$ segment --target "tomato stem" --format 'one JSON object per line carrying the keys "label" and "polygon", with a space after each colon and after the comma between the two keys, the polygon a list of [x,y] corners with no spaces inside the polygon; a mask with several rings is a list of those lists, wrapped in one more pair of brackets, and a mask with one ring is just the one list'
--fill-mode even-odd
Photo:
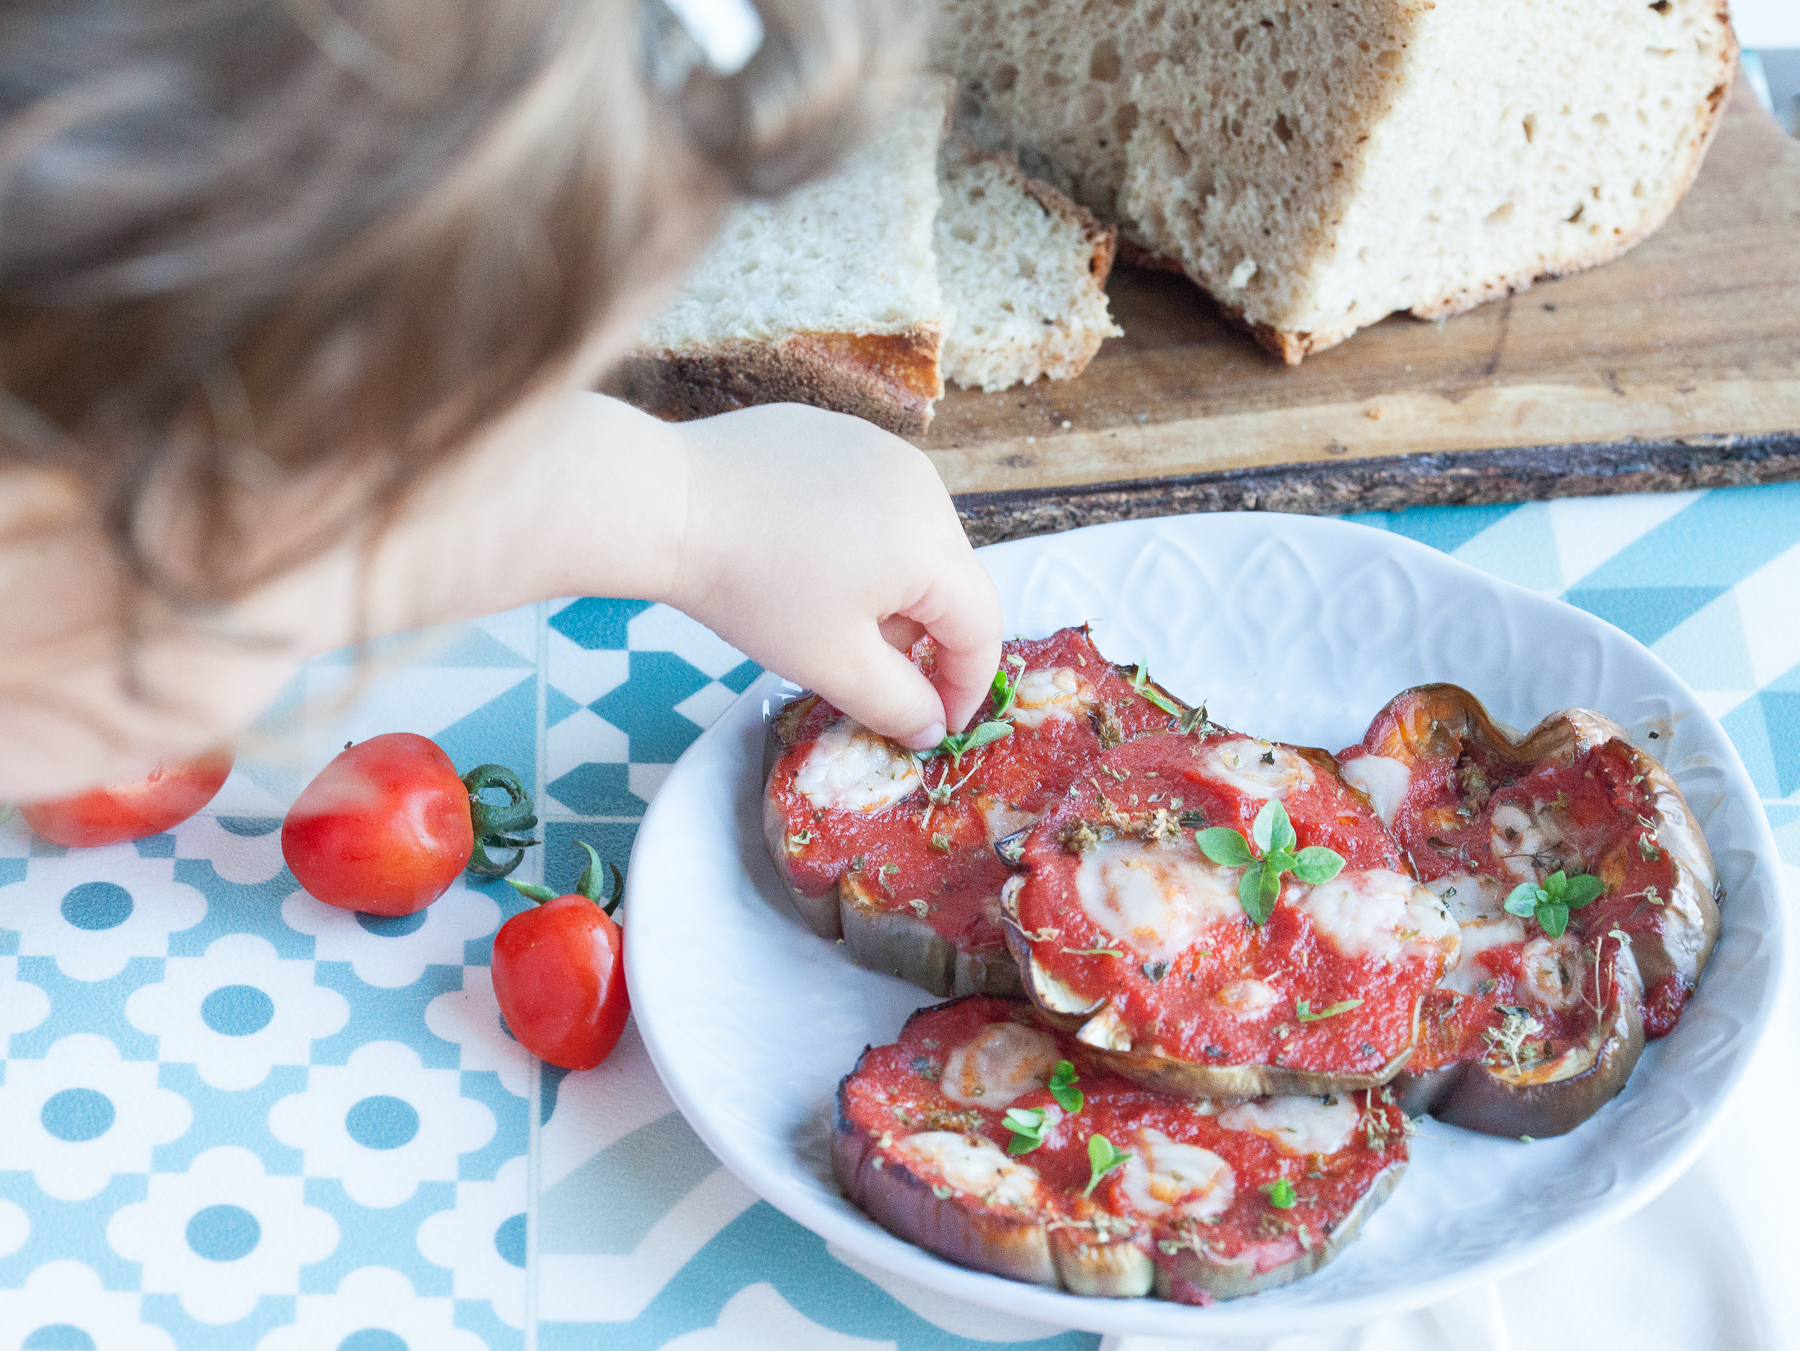
{"label": "tomato stem", "polygon": [[[576,893],[600,906],[604,913],[612,915],[622,901],[624,893],[623,875],[616,864],[604,864],[592,846],[583,841],[575,841],[577,845],[586,852],[589,861],[577,884]],[[608,897],[601,892],[607,866],[611,869],[613,880],[612,894]]]}
{"label": "tomato stem", "polygon": [[[494,880],[508,877],[523,859],[523,850],[540,842],[526,834],[538,824],[531,798],[517,775],[504,765],[484,764],[473,769],[462,777],[468,793],[475,846],[467,870],[483,879]],[[510,859],[503,862],[496,861],[487,851],[491,849],[516,851]],[[496,789],[507,796],[503,803],[488,802],[482,795]]]}
{"label": "tomato stem", "polygon": [[[618,865],[603,863],[594,848],[585,842],[576,841],[577,846],[586,852],[589,860],[572,893],[562,893],[581,896],[599,906],[605,914],[611,916],[624,898],[624,877]],[[510,885],[522,895],[538,904],[558,899],[560,894],[545,886],[508,879]],[[602,890],[608,868],[612,876],[611,896],[606,895]]]}

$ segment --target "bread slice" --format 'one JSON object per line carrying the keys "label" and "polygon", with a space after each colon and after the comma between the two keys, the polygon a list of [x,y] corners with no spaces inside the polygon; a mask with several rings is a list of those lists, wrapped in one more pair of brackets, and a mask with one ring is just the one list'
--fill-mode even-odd
{"label": "bread slice", "polygon": [[1274,352],[1293,363],[1400,309],[1433,319],[1616,256],[1657,228],[1692,181],[1730,89],[1737,45],[1718,0],[1546,0],[1531,7],[1394,0],[1171,0],[1156,4],[1096,5],[1075,0],[941,0],[932,60],[960,81],[968,124],[984,144],[1016,146],[1027,171],[1046,174],[1152,254],[1174,259]]}
{"label": "bread slice", "polygon": [[938,281],[932,226],[939,206],[937,155],[947,122],[950,85],[942,79],[925,79],[893,114],[882,137],[852,155],[836,173],[773,202],[741,202],[685,284],[605,387],[668,420],[702,417],[754,404],[795,400],[851,413],[904,435],[924,431],[942,387],[939,350],[953,317]]}
{"label": "bread slice", "polygon": [[996,391],[1039,379],[1071,379],[1084,369],[1106,338],[1123,334],[1109,314],[1105,285],[1114,257],[1116,233],[1051,185],[1023,174],[1014,155],[983,152],[971,137],[958,132],[947,138],[940,156],[941,205],[935,235],[939,281],[957,316],[942,348],[944,378],[960,386]]}

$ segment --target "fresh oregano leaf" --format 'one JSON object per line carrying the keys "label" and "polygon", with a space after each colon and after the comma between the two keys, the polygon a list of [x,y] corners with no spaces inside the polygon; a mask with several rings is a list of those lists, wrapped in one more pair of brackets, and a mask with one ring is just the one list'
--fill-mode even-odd
{"label": "fresh oregano leaf", "polygon": [[1240,880],[1239,889],[1240,904],[1246,915],[1257,925],[1265,924],[1272,912],[1275,897],[1264,892],[1264,868],[1259,864],[1248,869]]}
{"label": "fresh oregano leaf", "polygon": [[1296,1015],[1300,1022],[1313,1022],[1323,1020],[1351,1010],[1360,1006],[1363,1001],[1358,998],[1338,1002],[1317,1010],[1311,1008],[1307,1000],[1301,999],[1296,1002]]}
{"label": "fresh oregano leaf", "polygon": [[1195,839],[1199,848],[1214,863],[1227,867],[1245,866],[1254,861],[1254,857],[1244,836],[1238,831],[1225,827],[1213,827],[1196,832]]}
{"label": "fresh oregano leaf", "polygon": [[1054,1066],[1047,1087],[1055,1101],[1068,1113],[1076,1113],[1083,1109],[1084,1099],[1082,1091],[1074,1086],[1079,1079],[1073,1063],[1063,1059]]}
{"label": "fresh oregano leaf", "polygon": [[1265,924],[1279,896],[1282,875],[1291,872],[1304,883],[1316,884],[1332,880],[1344,866],[1344,859],[1334,851],[1318,845],[1294,851],[1297,838],[1284,806],[1276,799],[1269,799],[1252,823],[1252,839],[1264,855],[1259,862],[1244,834],[1226,827],[1214,827],[1196,832],[1195,843],[1210,860],[1221,866],[1247,868],[1239,883],[1240,904],[1254,924]]}
{"label": "fresh oregano leaf", "polygon": [[1087,1148],[1090,1161],[1090,1178],[1082,1194],[1087,1197],[1107,1174],[1120,1167],[1132,1157],[1131,1153],[1117,1150],[1104,1135],[1097,1133],[1089,1137]]}
{"label": "fresh oregano leaf", "polygon": [[1008,1143],[1008,1155],[1020,1155],[1036,1149],[1044,1143],[1042,1137],[1046,1116],[1044,1109],[1011,1108],[1004,1114],[1003,1125],[1013,1134]]}
{"label": "fresh oregano leaf", "polygon": [[1310,885],[1318,885],[1333,879],[1344,868],[1345,860],[1333,850],[1319,846],[1309,846],[1298,851],[1297,860],[1292,871],[1298,879]]}
{"label": "fresh oregano leaf", "polygon": [[1548,898],[1536,884],[1529,882],[1524,882],[1515,887],[1506,897],[1503,905],[1504,911],[1520,917],[1527,918],[1533,917],[1541,899],[1547,902]]}
{"label": "fresh oregano leaf", "polygon": [[1267,843],[1263,845],[1264,851],[1291,850],[1298,840],[1285,807],[1278,798],[1270,798],[1258,814],[1257,823],[1252,823],[1260,843],[1263,837],[1258,825],[1264,817],[1268,818]]}
{"label": "fresh oregano leaf", "polygon": [[1599,877],[1589,874],[1582,874],[1568,879],[1563,888],[1560,900],[1571,909],[1579,909],[1589,904],[1596,899],[1604,892],[1605,884]]}

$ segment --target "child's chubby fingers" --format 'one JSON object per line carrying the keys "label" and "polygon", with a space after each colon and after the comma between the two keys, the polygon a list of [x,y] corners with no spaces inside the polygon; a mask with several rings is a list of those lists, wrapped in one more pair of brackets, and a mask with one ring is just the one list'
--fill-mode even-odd
{"label": "child's chubby fingers", "polygon": [[944,576],[933,583],[919,603],[908,609],[904,616],[918,623],[937,643],[936,673],[933,679],[942,703],[946,725],[952,730],[963,731],[986,695],[999,662],[1002,626],[1001,607],[992,580],[970,551],[947,560]]}
{"label": "child's chubby fingers", "polygon": [[810,686],[832,704],[871,729],[912,749],[923,750],[937,746],[946,733],[944,706],[938,690],[901,651],[887,644],[876,630],[870,629],[855,642],[847,643],[835,654],[831,665]]}
{"label": "child's chubby fingers", "polygon": [[[919,450],[869,424],[812,409],[776,405],[683,425],[690,466],[687,542],[667,598],[770,668],[815,690],[876,731],[919,749],[936,744],[948,729],[964,727],[977,708],[997,667],[1002,617],[993,584],[973,554],[944,485]],[[920,634],[930,634],[939,646],[938,673],[929,681],[902,653]]]}

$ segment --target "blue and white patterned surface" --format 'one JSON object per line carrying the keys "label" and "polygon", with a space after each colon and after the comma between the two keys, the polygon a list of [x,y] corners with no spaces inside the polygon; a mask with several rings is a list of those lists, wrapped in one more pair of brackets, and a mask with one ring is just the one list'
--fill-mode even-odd
{"label": "blue and white patterned surface", "polygon": [[[504,885],[458,886],[419,917],[370,920],[312,902],[281,865],[277,829],[284,804],[342,741],[400,729],[432,735],[460,766],[507,762],[536,787],[548,841],[526,870],[558,887],[573,882],[579,837],[623,862],[644,806],[680,753],[758,671],[691,620],[638,602],[582,600],[537,606],[467,626],[433,650],[388,648],[368,685],[344,658],[316,662],[293,684],[212,809],[169,834],[105,850],[65,851],[36,842],[17,820],[0,833],[0,1347],[30,1348],[260,1348],[264,1351],[474,1351],[478,1348],[854,1348],[1092,1347],[1098,1340],[956,1304],[848,1260],[756,1199],[714,1161],[673,1110],[633,1032],[599,1070],[565,1076],[528,1058],[501,1027],[487,969],[494,931],[523,904]],[[1436,509],[1366,519],[1607,618],[1652,646],[1724,721],[1757,784],[1789,867],[1800,865],[1800,485],[1505,507]]]}

